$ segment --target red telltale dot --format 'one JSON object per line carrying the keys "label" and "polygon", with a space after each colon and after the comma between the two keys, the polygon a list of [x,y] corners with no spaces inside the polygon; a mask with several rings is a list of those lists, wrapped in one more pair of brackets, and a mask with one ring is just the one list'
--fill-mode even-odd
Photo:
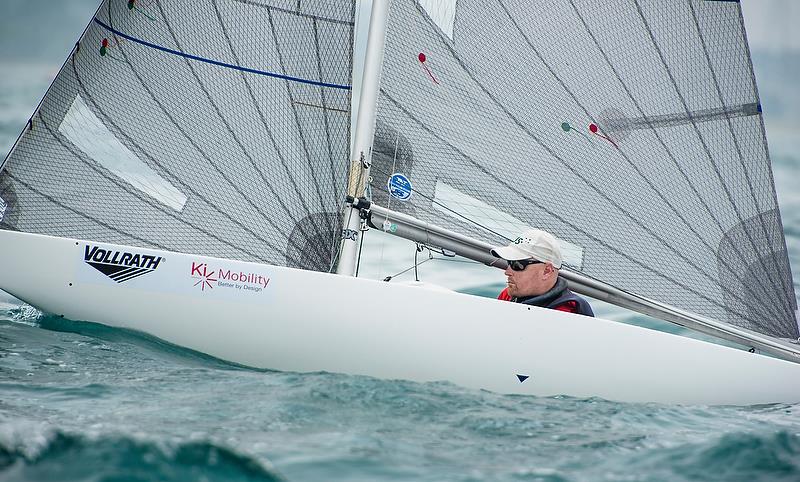
{"label": "red telltale dot", "polygon": [[589,129],[591,132],[596,134],[598,131],[598,127],[596,124],[592,123],[589,125]]}
{"label": "red telltale dot", "polygon": [[102,43],[101,41],[102,47],[108,47],[108,43],[109,43],[107,38],[103,38]]}
{"label": "red telltale dot", "polygon": [[418,58],[421,63],[425,63],[426,61],[426,55],[423,53],[419,53]]}

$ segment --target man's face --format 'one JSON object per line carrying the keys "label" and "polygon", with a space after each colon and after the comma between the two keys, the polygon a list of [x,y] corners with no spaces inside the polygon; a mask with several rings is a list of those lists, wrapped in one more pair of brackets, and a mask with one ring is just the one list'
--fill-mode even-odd
{"label": "man's face", "polygon": [[547,292],[554,286],[557,275],[555,270],[551,263],[528,264],[523,271],[513,271],[510,266],[506,268],[505,273],[507,278],[508,292],[509,296],[518,298],[539,295]]}

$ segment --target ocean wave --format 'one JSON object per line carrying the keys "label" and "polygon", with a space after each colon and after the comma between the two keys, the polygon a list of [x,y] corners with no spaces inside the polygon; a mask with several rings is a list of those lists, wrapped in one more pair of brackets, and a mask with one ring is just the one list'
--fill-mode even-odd
{"label": "ocean wave", "polygon": [[707,441],[658,450],[651,450],[632,461],[628,475],[639,473],[649,475],[642,478],[633,477],[633,480],[714,480],[737,481],[765,480],[776,481],[800,481],[800,434],[786,430],[777,430],[769,433],[745,432],[728,433]]}
{"label": "ocean wave", "polygon": [[208,441],[192,441],[174,444],[139,440],[123,436],[88,437],[56,431],[45,437],[45,441],[37,440],[27,444],[12,440],[0,440],[0,478],[5,481],[56,480],[67,480],[77,482],[124,480],[149,481],[222,480],[229,481],[282,481],[283,477],[264,463],[252,457]]}
{"label": "ocean wave", "polygon": [[31,326],[37,326],[40,319],[44,316],[42,312],[27,304],[0,303],[0,320],[10,321],[12,322],[24,324]]}
{"label": "ocean wave", "polygon": [[134,346],[137,351],[147,353],[163,361],[168,361],[182,365],[200,366],[217,369],[260,371],[222,360],[206,354],[170,343],[148,334],[134,330],[109,326],[92,322],[76,321],[49,314],[42,314],[35,320],[35,326],[52,332],[71,333],[90,338],[92,342],[103,342],[100,348],[109,351],[114,351],[123,346]]}

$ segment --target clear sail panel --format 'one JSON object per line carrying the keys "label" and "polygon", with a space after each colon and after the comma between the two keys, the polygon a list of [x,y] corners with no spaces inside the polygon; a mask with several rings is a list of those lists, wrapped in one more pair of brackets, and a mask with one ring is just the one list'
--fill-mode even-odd
{"label": "clear sail panel", "polygon": [[[451,2],[452,33],[441,19],[449,17],[416,0],[391,0],[372,163],[372,196],[376,202],[495,244],[504,244],[509,231],[526,225],[549,230],[569,248],[568,264],[574,269],[625,290],[693,312],[770,335],[797,338],[796,304],[773,182],[760,107],[739,6],[736,2],[698,0],[621,2],[593,0],[506,1],[460,0]],[[407,175],[415,192],[406,202],[390,197],[387,190],[387,178],[396,171]]]}
{"label": "clear sail panel", "polygon": [[325,2],[252,0],[151,1],[106,0],[100,7],[0,172],[0,196],[6,206],[0,228],[127,244],[328,271],[335,262],[349,157],[351,83],[355,1],[339,0]]}

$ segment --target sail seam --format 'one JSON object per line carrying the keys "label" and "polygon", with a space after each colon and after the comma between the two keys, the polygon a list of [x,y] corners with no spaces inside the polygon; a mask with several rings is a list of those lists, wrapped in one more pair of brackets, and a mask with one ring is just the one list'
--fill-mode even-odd
{"label": "sail seam", "polygon": [[321,21],[329,23],[354,26],[355,22],[344,20],[303,13],[299,11],[299,0],[298,1],[298,10],[293,10],[259,3],[252,0],[231,0],[235,2],[247,5],[290,14],[300,17],[308,18],[317,21]]}
{"label": "sail seam", "polygon": [[[75,77],[84,92],[100,114],[107,120],[114,129],[122,134],[126,140],[134,146],[156,165],[165,174],[179,184],[183,186],[185,190],[198,198],[203,200],[207,205],[256,238],[262,241],[273,249],[278,250],[273,242],[264,238],[241,222],[224,212],[212,203],[204,196],[185,183],[173,176],[140,146],[122,131],[97,105],[92,96],[88,91],[80,78],[77,67],[73,59],[72,66]],[[239,189],[199,147],[194,142],[184,131],[156,98],[129,61],[124,49],[120,48],[126,63],[153,100],[167,117],[192,145],[220,175],[224,179],[245,199],[247,198]],[[261,257],[240,248],[236,248],[262,261]],[[206,230],[192,226],[210,235]],[[171,217],[180,220],[171,213],[167,212]],[[212,236],[224,243],[229,242]],[[287,235],[278,229],[279,234]]]}
{"label": "sail seam", "polygon": [[[320,190],[318,181],[314,167],[311,163],[311,157],[305,133],[302,127],[294,100],[290,84],[286,81],[286,91],[289,98],[293,113],[296,127],[310,172],[321,209],[325,210],[325,200]],[[281,71],[285,73],[286,69],[284,57],[280,45],[272,12],[268,10],[268,18],[279,61]]]}
{"label": "sail seam", "polygon": [[[695,132],[712,167],[729,201],[737,216],[740,223],[745,221],[741,213],[739,207],[734,201],[729,187],[723,178],[718,166],[714,162],[714,158],[710,151],[706,141],[699,129],[695,121],[684,96],[679,87],[677,81],[669,67],[662,50],[659,46],[655,38],[653,31],[642,10],[639,1],[635,0],[634,3],[647,33],[658,56],[681,104],[684,108]],[[764,267],[763,272],[776,292],[778,289],[778,285],[775,281],[770,270]],[[758,253],[758,247],[749,230],[744,230],[748,239],[752,246],[755,253]],[[779,312],[786,313],[786,305],[778,305]],[[743,169],[748,184],[752,184],[746,169]],[[754,199],[756,211],[758,211],[758,206]]]}
{"label": "sail seam", "polygon": [[[94,164],[85,160],[83,156],[73,151],[73,149],[63,141],[60,135],[53,131],[46,120],[40,116],[42,124],[55,139],[76,158],[83,160],[85,165],[109,181],[170,217],[223,243],[228,243],[228,241],[215,235],[207,230],[199,226],[182,219],[175,213],[165,208],[159,203],[154,202],[149,196],[144,196],[137,190],[131,190],[125,183],[121,183],[116,177],[109,176]],[[61,202],[55,202],[59,205],[95,221],[112,230],[164,249],[170,249],[153,241],[134,236],[100,221],[95,218],[76,211]],[[105,114],[96,104],[91,95],[86,90],[78,75],[77,70],[73,64],[76,80],[84,92],[85,96],[95,107],[101,115],[110,121]],[[188,191],[210,205],[211,203],[188,186],[184,185],[179,179],[173,178],[174,182],[180,184]],[[244,249],[236,247],[238,250],[259,260],[266,261],[259,256]],[[255,233],[251,233],[271,247],[275,248],[269,241],[259,237]],[[142,151],[147,157],[151,157],[135,143],[136,149]],[[119,130],[114,123],[110,122],[114,130]],[[226,215],[233,223],[240,224],[235,220]],[[33,191],[39,193],[34,188],[28,187]]]}
{"label": "sail seam", "polygon": [[[471,71],[449,43],[442,42],[450,52],[455,60],[469,77],[498,108],[529,137],[546,151],[551,156],[558,161],[574,175],[581,180],[638,227],[660,242],[688,265],[697,268],[697,274],[709,280],[713,284],[723,289],[716,279],[701,269],[686,256],[651,229],[638,220],[618,203],[592,183],[589,179],[560,157],[522,122],[515,116],[473,75]],[[771,311],[769,305],[760,298],[756,298],[762,302],[767,310]],[[422,7],[415,2],[415,6],[418,10]],[[501,182],[497,176],[491,176]]]}
{"label": "sail seam", "polygon": [[[646,121],[650,123],[649,118],[645,113],[639,102],[635,97],[628,86],[623,80],[617,69],[611,61],[608,55],[601,46],[595,35],[573,1],[569,0],[574,12],[575,12],[587,33],[624,90]],[[721,234],[724,235],[726,231],[720,222],[716,217],[687,174],[680,166],[671,150],[667,147],[666,143],[652,124],[649,125],[654,135],[661,145],[667,155],[682,175],[691,189],[719,229]],[[737,245],[733,247],[744,263],[746,258]],[[763,301],[762,304],[769,312],[777,314],[773,307]],[[714,281],[715,286],[716,284],[721,289],[725,289],[718,281]],[[725,262],[726,267],[732,272],[735,272]]]}
{"label": "sail seam", "polygon": [[[652,182],[630,158],[623,150],[618,148],[617,151],[629,165],[653,191],[659,197],[710,252],[716,252],[710,244],[691,224],[680,212]],[[533,44],[511,14],[502,0],[497,1],[519,33],[537,57],[573,100],[583,111],[587,117],[594,122],[595,120],[583,103],[577,97],[573,91],[569,89]],[[720,232],[724,234],[724,230],[711,212],[705,201],[696,189],[686,173],[677,162],[662,140],[662,145],[675,166],[681,173],[709,214],[717,222]],[[647,116],[619,77],[617,76],[620,83],[638,108],[649,128],[651,128],[661,142],[661,136],[656,132]],[[745,257],[737,248],[736,251],[740,258],[745,262]],[[727,263],[723,262],[730,271],[735,272]],[[599,45],[595,42],[596,47],[605,55]],[[615,73],[616,69],[610,66]],[[588,32],[588,26],[584,25]]]}
{"label": "sail seam", "polygon": [[[133,68],[133,64],[129,60],[124,48],[120,45],[120,51],[131,71],[137,78],[142,86],[148,93],[164,114],[176,128],[192,146],[242,198],[250,203],[255,209],[260,210],[225,173],[200,147],[186,132],[157,98],[141,77],[137,70]],[[238,225],[257,238],[262,240],[274,249],[278,248],[271,243],[267,241],[259,235],[239,221],[225,213],[226,216]],[[288,239],[287,233],[284,232],[273,223],[271,219],[267,218],[267,221],[274,226],[276,231]],[[110,5],[109,3],[109,19],[111,19]],[[222,214],[222,211],[215,207],[213,208]]]}
{"label": "sail seam", "polygon": [[[502,179],[494,175],[483,166],[452,144],[442,138],[426,126],[386,92],[381,90],[383,94],[390,102],[407,116],[441,142],[448,146],[472,164],[475,168],[493,179],[510,191],[516,194],[559,221],[591,239],[601,245],[623,257],[630,260],[641,267],[674,283],[687,291],[696,295],[714,305],[727,310],[727,308],[716,300],[684,283],[665,274],[652,267],[647,265],[635,258],[628,257],[623,252],[591,234],[573,223],[542,205],[521,191],[516,189]],[[752,321],[755,326],[762,326],[758,321],[750,319],[746,314],[734,311],[745,319]],[[746,304],[737,294],[731,292],[731,295]],[[688,265],[692,263],[687,261]]]}
{"label": "sail seam", "polygon": [[148,245],[154,246],[161,249],[168,249],[168,248],[159,244],[146,239],[141,238],[133,234],[124,231],[110,225],[94,217],[73,208],[63,203],[49,195],[36,189],[21,179],[13,175],[10,171],[6,171],[7,175],[18,184],[26,188],[30,191],[53,203],[53,204],[96,223],[101,226],[110,230],[110,231],[118,233]]}
{"label": "sail seam", "polygon": [[[725,103],[723,97],[717,74],[713,67],[704,36],[702,34],[696,11],[691,2],[688,2],[694,23],[714,84],[719,101],[725,108]],[[734,131],[732,121],[726,110],[725,115],[727,125],[735,146],[739,160],[746,178],[750,194],[757,211],[759,207],[751,179],[744,162],[744,156],[738,139]],[[791,293],[787,285],[787,280],[782,276],[783,272],[777,263],[777,254],[772,243],[767,243],[770,251],[773,265],[779,274],[778,278],[785,295],[788,297]],[[759,224],[766,239],[770,239],[763,217],[759,216]],[[791,316],[792,314],[787,308],[786,313]]]}
{"label": "sail seam", "polygon": [[[261,178],[266,186],[271,187],[269,183],[262,172],[255,163],[252,157],[243,144],[221,111],[197,73],[193,65],[186,59],[186,64],[195,79],[198,86],[203,92],[219,118],[236,144],[241,150],[243,155],[247,158],[251,166],[254,170]],[[284,236],[288,237],[287,233],[282,230],[261,208],[242,191],[239,192],[242,196],[261,216],[264,221],[273,229]],[[169,32],[178,48],[183,49],[163,9],[162,5],[159,2],[157,5]],[[233,185],[235,183],[225,178]],[[199,146],[194,146],[200,151]]]}
{"label": "sail seam", "polygon": [[[353,61],[355,34],[355,25],[357,20],[361,18],[361,9],[364,2],[356,2],[356,0],[351,0],[350,15],[354,20],[350,33],[348,36],[349,43],[348,70],[352,82],[354,68]],[[343,179],[342,189],[336,192],[347,193],[348,187],[348,182],[352,165],[351,161],[353,146],[352,117],[352,90],[349,95],[350,113],[351,122],[346,122],[347,143],[348,141],[345,175]],[[334,240],[334,257],[331,262],[329,272],[335,272],[338,268],[339,261],[345,243],[339,242],[339,238]],[[339,223],[337,227],[342,229],[348,225],[354,210],[352,209],[347,209],[348,214],[347,223],[344,223],[344,216],[341,210],[338,211],[338,219]],[[354,276],[358,277],[358,269],[360,265],[361,252],[359,247],[359,257]],[[364,237],[362,234],[360,243],[363,247],[363,241]]]}
{"label": "sail seam", "polygon": [[347,85],[328,83],[284,75],[231,64],[186,53],[165,47],[140,39],[124,33],[105,23],[95,17],[94,22],[110,32],[116,35],[143,46],[188,59],[226,68],[288,81],[343,90],[351,90],[351,86]]}
{"label": "sail seam", "polygon": [[[741,37],[748,61],[747,64],[753,89],[755,94],[756,100],[760,98],[753,65],[752,60],[752,56],[747,38],[741,6],[738,10]],[[790,309],[794,309],[792,315],[795,319],[795,333],[800,332],[800,325],[798,325],[798,321],[797,300],[794,293],[794,289],[792,271],[791,265],[787,259],[785,263],[786,274],[790,287],[790,294],[791,305]],[[770,161],[769,153],[769,144],[766,135],[766,129],[764,123],[764,116],[758,116],[761,137],[768,161]],[[772,198],[777,200],[777,193],[773,173],[770,162],[770,168],[766,170],[768,178],[768,182],[771,189]],[[786,240],[781,215],[780,209],[776,209],[777,223],[779,227],[779,235],[784,248],[786,245]]]}
{"label": "sail seam", "polygon": [[[336,186],[335,167],[333,157],[333,150],[331,138],[331,128],[328,114],[326,94],[324,89],[320,89],[322,112],[325,128],[326,144],[330,169],[331,183],[332,188]],[[318,74],[321,79],[323,75],[322,66],[322,60],[320,54],[320,43],[317,19],[313,19],[313,28]],[[336,247],[335,246],[337,237],[333,236],[329,247],[331,259],[335,256]],[[336,232],[335,227],[331,226],[331,232]]]}
{"label": "sail seam", "polygon": [[[303,192],[297,184],[291,171],[288,166],[284,155],[277,142],[271,129],[269,128],[267,120],[256,98],[249,81],[243,73],[239,74],[248,92],[251,101],[259,116],[263,127],[267,134],[285,172],[305,212],[310,214],[311,210],[308,205]],[[221,27],[232,56],[236,62],[240,61],[239,57],[234,48],[226,26],[223,21],[216,0],[213,0],[212,4]],[[294,218],[293,214],[281,200],[281,196],[276,193],[273,186],[262,175],[262,179],[271,192],[273,197],[281,207],[288,218]],[[314,225],[315,232],[318,236],[322,235]]]}

